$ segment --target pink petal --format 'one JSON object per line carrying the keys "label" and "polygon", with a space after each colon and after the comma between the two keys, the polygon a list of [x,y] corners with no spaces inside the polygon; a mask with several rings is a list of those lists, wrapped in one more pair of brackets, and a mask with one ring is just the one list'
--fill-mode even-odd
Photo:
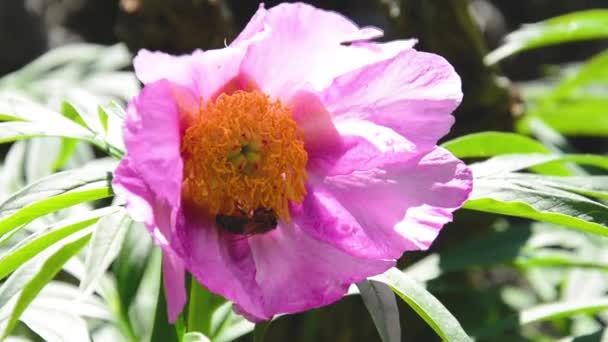
{"label": "pink petal", "polygon": [[174,56],[160,52],[152,52],[145,50],[140,50],[134,60],[134,65],[137,77],[145,84],[165,79],[189,89],[196,94],[197,99],[201,97],[206,100],[216,97],[219,92],[238,76],[241,63],[248,44],[244,43],[240,46],[206,51],[196,50],[190,55]]}
{"label": "pink petal", "polygon": [[167,81],[163,80],[145,86],[141,93],[129,103],[125,125],[124,139],[130,161],[130,165],[144,184],[153,191],[157,201],[164,201],[170,208],[178,208],[181,201],[181,191],[183,163],[181,158],[180,149],[181,140],[180,131],[180,113],[173,96],[175,88]]}
{"label": "pink petal", "polygon": [[[252,32],[268,30],[267,35],[250,44],[241,69],[246,78],[253,80],[262,91],[286,101],[305,83],[321,83],[338,75],[331,67],[323,67],[328,65],[339,66],[335,53],[339,50],[350,50],[350,48],[339,44],[370,39],[379,35],[380,30],[367,28],[359,29],[353,22],[337,13],[319,10],[309,5],[299,3],[295,4],[281,4],[267,11],[261,8],[237,40],[237,45],[243,39],[250,37]],[[340,63],[350,63],[344,57],[346,53],[340,53]],[[323,80],[315,81],[318,76]]]}
{"label": "pink petal", "polygon": [[167,304],[168,317],[170,322],[174,323],[184,307],[187,300],[185,281],[185,271],[182,261],[175,255],[171,253],[163,253],[163,282]]}
{"label": "pink petal", "polygon": [[304,136],[305,147],[310,159],[314,159],[319,156],[322,156],[340,147],[342,140],[331,119],[331,117],[320,100],[317,94],[311,91],[299,91],[293,98],[290,105],[293,109],[293,117],[302,131]]}
{"label": "pink petal", "polygon": [[176,233],[184,248],[183,261],[186,267],[196,278],[199,282],[212,292],[217,293],[231,300],[241,307],[246,308],[247,316],[255,320],[265,320],[271,318],[264,311],[262,295],[259,287],[255,280],[256,268],[247,239],[235,237],[221,232],[215,225],[212,219],[202,217],[196,209],[186,209],[183,224],[179,224]]}
{"label": "pink petal", "polygon": [[454,121],[452,113],[459,104],[462,98],[460,78],[449,63],[439,56],[410,49],[402,51],[393,58],[368,65],[337,78],[325,92],[323,101],[336,120],[347,118],[354,118],[368,120],[389,127],[413,143],[418,151],[424,152],[432,149],[440,138],[447,134]]}
{"label": "pink petal", "polygon": [[[283,224],[271,233],[253,237],[249,241],[256,266],[256,280],[263,294],[263,301],[266,313],[271,315],[283,312],[300,312],[330,304],[342,298],[350,285],[368,277],[379,274],[394,266],[395,260],[359,258],[336,248],[331,244],[320,241],[307,234],[308,226],[318,224],[311,218],[316,213],[296,208],[292,213],[292,224]],[[248,308],[241,305],[242,310],[248,311]]]}
{"label": "pink petal", "polygon": [[370,167],[347,174],[339,174],[331,175],[315,180],[315,185],[303,204],[303,211],[323,212],[321,222],[339,221],[334,225],[310,225],[307,232],[318,239],[331,243],[354,255],[373,258],[397,258],[406,250],[423,250],[428,248],[444,225],[452,220],[452,212],[461,207],[468,197],[472,188],[472,175],[466,165],[445,150],[437,147],[428,154],[414,157],[407,154],[402,154],[403,159],[399,162],[397,153],[390,156],[379,154],[369,160]]}
{"label": "pink petal", "polygon": [[355,257],[338,249],[332,245],[317,240],[307,234],[305,226],[314,224],[315,213],[294,208],[291,225],[282,224],[273,231],[265,234],[246,237],[233,236],[220,232],[219,228],[192,212],[187,215],[186,223],[179,231],[180,238],[184,243],[184,262],[200,283],[212,291],[232,300],[237,305],[237,310],[251,320],[255,321],[266,320],[277,314],[299,312],[329,304],[338,300],[344,295],[350,285],[367,277],[381,273],[394,265],[395,260],[381,260]]}

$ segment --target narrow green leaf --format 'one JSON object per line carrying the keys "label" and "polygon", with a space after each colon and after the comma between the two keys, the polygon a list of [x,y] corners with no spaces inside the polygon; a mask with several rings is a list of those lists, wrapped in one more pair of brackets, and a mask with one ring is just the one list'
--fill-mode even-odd
{"label": "narrow green leaf", "polygon": [[464,208],[480,211],[526,218],[534,220],[552,223],[599,235],[608,236],[608,206],[579,195],[541,185],[533,182],[529,183],[521,181],[516,182],[508,181],[497,177],[492,179],[484,178],[476,179],[474,190],[469,200],[465,203]]}
{"label": "narrow green leaf", "polygon": [[81,126],[85,128],[89,128],[85,122],[76,108],[70,103],[66,101],[63,101],[61,105],[61,113],[67,118]]}
{"label": "narrow green leaf", "polygon": [[72,157],[78,145],[78,140],[69,138],[63,138],[61,141],[61,147],[58,155],[52,167],[52,170],[55,171],[61,170]]}
{"label": "narrow green leaf", "polygon": [[120,296],[122,304],[126,307],[130,307],[137,293],[143,277],[144,273],[152,255],[154,245],[150,236],[143,224],[133,222],[128,229],[127,235],[120,250],[119,254],[114,263],[112,269],[117,281],[118,292]]}
{"label": "narrow green leaf", "polygon": [[547,125],[562,134],[570,136],[604,136],[608,135],[608,119],[607,117],[608,99],[598,96],[591,96],[587,95],[556,100],[537,107],[530,110],[524,119],[517,123],[517,131],[528,134],[531,130],[531,125],[530,121],[534,118],[539,118]]}
{"label": "narrow green leaf", "polygon": [[442,144],[442,147],[447,149],[458,158],[473,158],[490,157],[498,155],[520,153],[550,153],[550,151],[542,144],[537,141],[526,136],[513,133],[497,132],[482,132],[467,135],[453,139]]}
{"label": "narrow green leaf", "polygon": [[200,284],[198,282],[194,277],[191,277],[190,291],[188,307],[188,314],[187,331],[200,332],[210,337],[212,332],[211,330],[213,314],[216,310],[224,301],[218,296],[213,294]]}
{"label": "narrow green leaf", "polygon": [[448,310],[430,293],[419,284],[412,280],[403,273],[397,269],[393,268],[383,274],[370,279],[386,284],[414,310],[443,340],[452,342],[471,341],[471,339],[462,328],[460,324]]}
{"label": "narrow green leaf", "polygon": [[117,256],[124,241],[128,229],[131,225],[131,218],[123,211],[119,211],[110,214],[100,219],[95,227],[89,247],[85,262],[85,272],[80,283],[80,288],[85,296],[91,293],[94,289],[94,287],[99,279],[106,271]]}
{"label": "narrow green leaf", "polygon": [[14,328],[21,315],[46,284],[51,281],[62,268],[65,263],[75,255],[87,244],[90,239],[90,235],[86,235],[64,246],[47,260],[44,264],[41,270],[23,289],[19,296],[8,321],[5,329],[0,340],[6,338]]}
{"label": "narrow green leaf", "polygon": [[539,175],[520,173],[510,173],[502,177],[505,181],[520,182],[524,182],[530,184],[540,184],[549,187],[559,189],[592,197],[604,199],[608,199],[608,176],[581,176],[563,177]]}
{"label": "narrow green leaf", "polygon": [[506,43],[486,56],[485,61],[488,64],[493,64],[509,56],[525,50],[569,42],[602,38],[608,38],[608,10],[599,9],[576,12],[552,18],[538,23],[527,25],[509,34],[506,38]]}
{"label": "narrow green leaf", "polygon": [[176,330],[168,321],[166,301],[164,286],[161,275],[159,280],[161,287],[158,293],[153,329],[151,341],[178,342],[179,340]]}
{"label": "narrow green leaf", "polygon": [[568,77],[562,81],[552,90],[548,96],[548,99],[553,99],[566,98],[577,95],[579,91],[583,90],[590,85],[601,83],[605,84],[608,80],[608,50],[607,50],[596,55],[585,63],[581,67],[575,74]]}
{"label": "narrow green leaf", "polygon": [[509,317],[479,331],[474,334],[478,338],[499,336],[500,333],[519,327],[538,322],[547,321],[560,318],[569,317],[580,314],[592,315],[604,311],[608,310],[608,298],[604,297],[602,298],[588,299],[569,302],[561,302],[541,305],[520,311],[518,315]]}
{"label": "narrow green leaf", "polygon": [[16,269],[53,244],[92,225],[99,220],[100,217],[110,214],[118,209],[110,207],[94,211],[77,218],[71,218],[33,235],[22,241],[6,253],[0,259],[0,280],[4,278]]}
{"label": "narrow green leaf", "polygon": [[401,341],[401,329],[397,304],[394,292],[386,285],[379,282],[369,280],[365,280],[356,284],[366,307],[372,318],[382,341],[387,342],[397,342]]}
{"label": "narrow green leaf", "polygon": [[108,117],[109,119],[108,112],[107,114],[103,107],[99,106],[98,109],[98,117],[101,124],[104,130],[104,133],[108,134]]}
{"label": "narrow green leaf", "polygon": [[210,342],[210,339],[203,334],[202,334],[198,332],[190,332],[185,334],[184,335],[182,341],[183,342]]}
{"label": "narrow green leaf", "polygon": [[595,167],[608,170],[608,157],[590,154],[572,154],[556,155],[536,154],[516,154],[500,155],[489,159],[483,162],[475,163],[470,165],[473,172],[476,178],[480,178],[488,176],[493,176],[527,169],[538,170],[535,167],[549,164],[555,162],[568,162]]}

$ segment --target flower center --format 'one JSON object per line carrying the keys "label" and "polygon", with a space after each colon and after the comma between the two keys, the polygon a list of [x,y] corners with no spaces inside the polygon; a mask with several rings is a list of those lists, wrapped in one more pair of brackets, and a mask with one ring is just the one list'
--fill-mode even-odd
{"label": "flower center", "polygon": [[306,192],[304,184],[307,178],[306,167],[308,156],[305,150],[302,133],[293,119],[291,110],[277,101],[271,101],[268,96],[256,91],[250,92],[238,91],[230,95],[222,94],[213,102],[209,102],[200,109],[198,116],[186,130],[182,142],[182,153],[185,161],[184,170],[184,196],[195,204],[207,210],[210,215],[241,215],[245,212],[249,217],[259,208],[273,210],[281,220],[290,220],[288,202],[302,203]]}

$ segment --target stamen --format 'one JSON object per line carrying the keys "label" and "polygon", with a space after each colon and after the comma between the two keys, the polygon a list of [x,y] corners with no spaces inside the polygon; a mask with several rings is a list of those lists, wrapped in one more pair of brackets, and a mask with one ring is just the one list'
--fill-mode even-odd
{"label": "stamen", "polygon": [[277,101],[271,101],[268,96],[256,91],[252,92],[238,91],[230,95],[220,95],[215,102],[210,102],[200,109],[198,117],[186,131],[182,143],[182,153],[185,161],[184,172],[184,196],[211,215],[234,215],[240,213],[253,213],[256,209],[263,208],[274,211],[280,219],[289,220],[289,202],[301,203],[306,193],[304,184],[307,178],[306,168],[307,156],[304,146],[302,134],[292,116],[291,110]]}

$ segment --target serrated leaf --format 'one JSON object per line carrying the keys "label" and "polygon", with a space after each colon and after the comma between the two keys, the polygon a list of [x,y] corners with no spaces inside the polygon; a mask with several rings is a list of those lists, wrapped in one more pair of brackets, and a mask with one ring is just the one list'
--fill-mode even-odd
{"label": "serrated leaf", "polygon": [[401,329],[399,317],[399,313],[395,296],[391,289],[386,285],[379,282],[369,280],[365,280],[356,284],[364,303],[373,320],[377,330],[383,342],[397,342],[401,341]]}
{"label": "serrated leaf", "polygon": [[19,318],[28,306],[34,299],[46,284],[51,281],[67,261],[75,255],[87,244],[90,239],[90,235],[87,235],[65,245],[50,257],[44,264],[39,273],[34,276],[26,285],[21,292],[11,313],[3,333],[0,339],[6,338],[15,327]]}
{"label": "serrated leaf", "polygon": [[369,278],[372,280],[378,281],[387,285],[413,309],[443,340],[456,342],[465,341],[472,341],[471,339],[462,328],[460,324],[452,314],[430,293],[419,284],[412,280],[398,269],[393,268],[379,276]]}
{"label": "serrated leaf", "polygon": [[117,256],[123,243],[125,237],[128,230],[131,225],[131,220],[127,214],[123,211],[119,211],[105,216],[98,221],[93,232],[91,242],[89,245],[85,263],[85,272],[81,280],[80,287],[85,297],[94,290],[94,287],[99,279],[106,271]]}
{"label": "serrated leaf", "polygon": [[507,57],[522,51],[547,46],[569,42],[592,39],[604,38],[608,38],[608,10],[597,9],[571,13],[546,20],[538,23],[527,25],[509,34],[506,38],[506,43],[486,56],[485,62],[489,64],[493,64]]}

